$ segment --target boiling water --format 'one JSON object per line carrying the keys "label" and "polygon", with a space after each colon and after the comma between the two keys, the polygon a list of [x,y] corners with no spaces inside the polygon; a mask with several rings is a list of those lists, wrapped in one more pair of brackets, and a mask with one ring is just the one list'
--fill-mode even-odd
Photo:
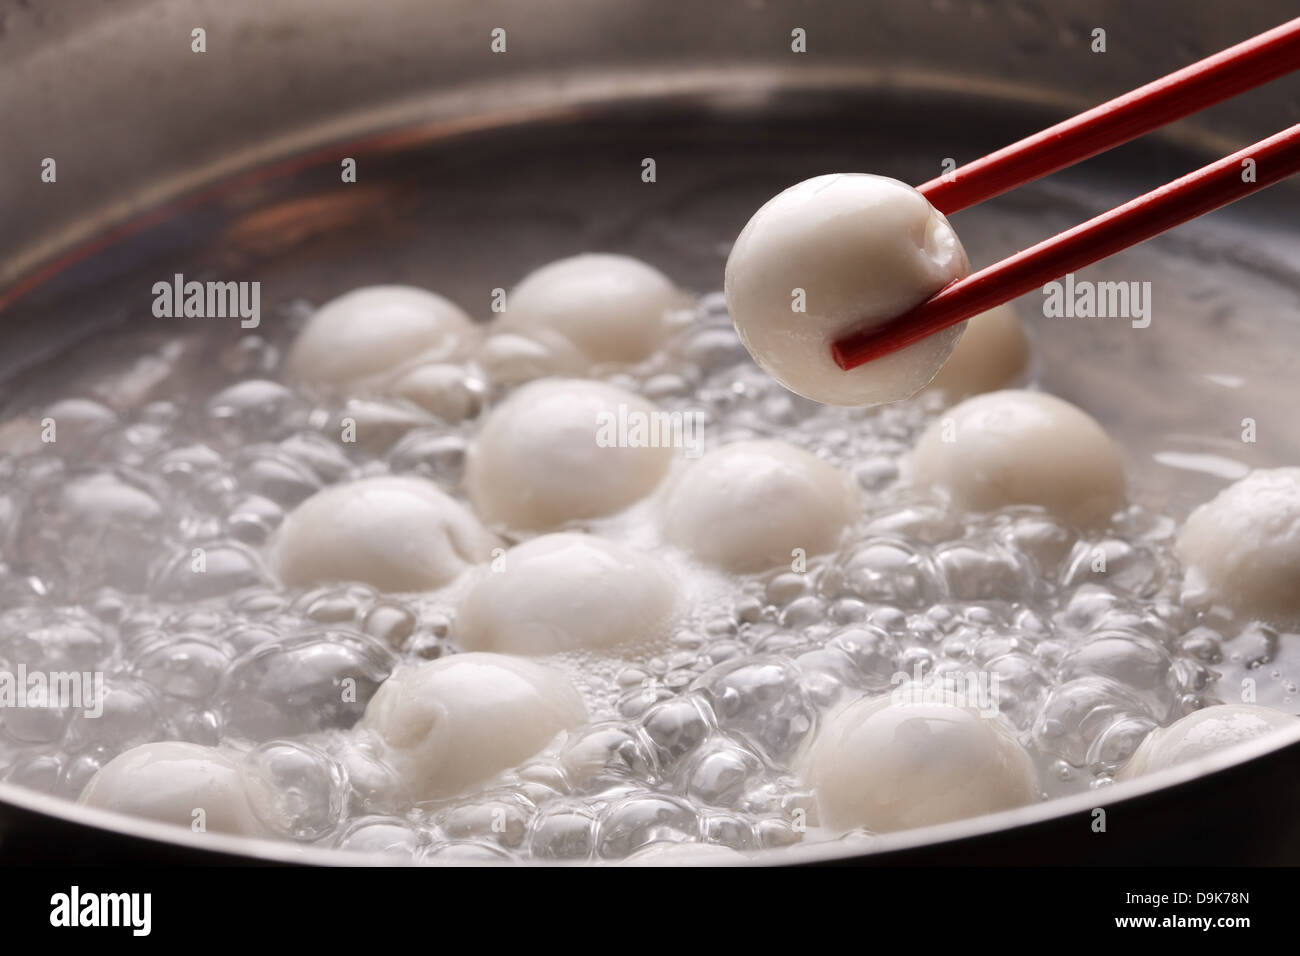
{"label": "boiling water", "polygon": [[[1280,307],[1299,289],[1296,243],[1195,225],[1090,271],[1090,279],[1152,280],[1158,308],[1150,329],[1042,319],[1032,295],[1022,303],[1036,354],[1024,383],[1063,395],[1100,419],[1125,450],[1134,504],[1109,531],[1083,537],[1031,507],[963,517],[899,481],[900,458],[945,404],[938,394],[872,410],[825,408],[793,396],[759,373],[737,341],[718,293],[705,294],[672,345],[643,366],[604,376],[669,410],[704,413],[704,446],[773,435],[817,453],[853,477],[864,511],[835,554],[809,557],[807,566],[734,579],[674,560],[692,589],[692,608],[666,644],[628,659],[589,654],[553,658],[585,696],[593,721],[528,762],[452,800],[413,807],[394,798],[391,774],[349,730],[392,667],[457,652],[452,593],[393,595],[355,584],[286,591],[269,578],[260,551],[287,511],[327,484],[384,473],[419,475],[458,495],[466,444],[502,391],[471,366],[449,390],[456,412],[444,421],[400,402],[322,399],[281,382],[280,356],[311,308],[303,301],[265,299],[262,329],[218,336],[157,322],[79,344],[14,380],[0,430],[0,522],[6,530],[0,584],[0,670],[102,672],[103,716],[55,706],[0,710],[0,771],[6,781],[73,798],[101,765],[135,744],[177,739],[243,750],[260,817],[286,840],[435,861],[471,859],[618,860],[655,841],[698,841],[746,851],[846,837],[819,829],[814,799],[791,769],[795,755],[838,701],[893,690],[899,675],[997,678],[997,701],[1037,763],[1044,798],[1103,786],[1149,730],[1213,702],[1238,700],[1248,678],[1260,703],[1295,711],[1298,636],[1183,604],[1171,542],[1186,511],[1250,467],[1296,463],[1300,450],[1286,420],[1291,386],[1276,348]],[[677,206],[580,241],[647,257],[685,284],[704,288],[720,274],[725,240],[764,195],[817,169],[785,173],[776,158],[768,182],[727,193],[728,178],[673,202],[711,206],[719,229],[667,228]],[[953,220],[972,256],[986,262],[1114,201],[1102,192],[1040,186]],[[588,529],[651,548],[650,501]],[[468,298],[417,275],[409,259],[340,269],[357,282],[411,281]],[[1238,422],[1253,417],[1269,441],[1241,444]],[[537,225],[502,215],[491,232],[516,236]],[[357,420],[357,443],[339,440],[342,418]],[[1236,240],[1251,241],[1255,257],[1231,255]]]}
{"label": "boiling water", "polygon": [[[59,383],[70,397],[6,420],[3,509],[10,528],[0,618],[0,649],[6,669],[103,672],[106,684],[103,717],[50,707],[4,711],[4,779],[70,798],[112,756],[143,741],[174,739],[247,748],[263,816],[288,839],[430,857],[619,858],[655,840],[701,840],[747,851],[819,838],[814,800],[790,772],[792,759],[829,707],[851,696],[890,692],[898,674],[997,674],[998,699],[1039,764],[1045,796],[1104,785],[1148,730],[1216,700],[1234,698],[1247,671],[1259,681],[1261,702],[1292,707],[1295,689],[1276,668],[1277,633],[1258,623],[1208,620],[1181,605],[1171,516],[1136,506],[1108,533],[1083,538],[1031,507],[963,519],[898,481],[899,458],[945,402],[937,394],[878,409],[832,409],[796,398],[758,372],[737,342],[719,295],[708,295],[674,345],[644,367],[610,377],[668,409],[704,413],[706,445],[774,435],[822,455],[855,478],[865,513],[837,554],[812,558],[804,574],[788,568],[734,580],[690,568],[695,609],[667,644],[632,660],[573,654],[555,658],[586,698],[594,722],[527,764],[452,801],[420,807],[393,805],[380,767],[345,732],[393,665],[456,652],[454,615],[448,595],[383,595],[358,584],[285,592],[268,579],[258,550],[287,510],[329,483],[379,473],[416,474],[455,493],[476,414],[494,391],[472,367],[464,370],[465,422],[432,421],[411,406],[320,403],[276,381],[279,347],[253,335],[210,360],[177,339],[155,346],[112,372]],[[642,506],[595,529],[644,543]],[[338,441],[336,422],[360,417],[361,448]],[[146,398],[179,377],[187,383],[187,402]],[[359,682],[356,703],[339,703],[345,678]],[[41,442],[42,422],[53,419],[56,441]]]}

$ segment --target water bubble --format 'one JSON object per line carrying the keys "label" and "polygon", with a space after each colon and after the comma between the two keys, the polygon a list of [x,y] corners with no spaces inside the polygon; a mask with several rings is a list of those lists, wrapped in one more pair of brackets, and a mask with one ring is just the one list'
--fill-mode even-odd
{"label": "water bubble", "polygon": [[648,747],[636,733],[621,724],[609,722],[594,725],[571,739],[560,755],[560,762],[567,778],[576,790],[593,793],[634,780],[648,778],[652,773],[654,764]]}
{"label": "water bubble", "polygon": [[365,632],[395,649],[400,648],[402,644],[414,631],[417,621],[416,613],[404,606],[393,602],[383,602],[375,605],[367,612],[362,627]]}
{"label": "water bubble", "polygon": [[239,474],[239,486],[246,492],[250,492],[273,502],[285,508],[292,508],[323,488],[321,480],[307,465],[277,449],[253,448],[244,456],[246,460]]}
{"label": "water bubble", "polygon": [[47,446],[56,453],[83,461],[103,453],[119,427],[118,416],[112,410],[97,402],[86,399],[73,398],[58,401],[46,407],[40,414],[42,422],[46,419],[53,419],[55,440]]}
{"label": "water bubble", "polygon": [[419,429],[407,435],[393,447],[388,459],[394,473],[419,475],[434,481],[446,489],[453,489],[459,486],[463,473],[467,448],[467,441],[458,435],[449,434],[439,429]]}
{"label": "water bubble", "polygon": [[135,673],[141,680],[162,693],[190,701],[201,701],[210,698],[216,691],[229,664],[229,655],[220,647],[203,640],[163,638],[141,652],[135,667]]}
{"label": "water bubble", "polygon": [[842,588],[849,594],[869,602],[879,602],[908,607],[920,606],[934,599],[936,592],[932,569],[927,558],[903,542],[880,539],[872,539],[855,549],[839,569],[842,576]]}
{"label": "water bubble", "polygon": [[535,810],[532,804],[516,792],[482,797],[473,803],[446,808],[438,812],[434,818],[435,825],[446,839],[461,840],[495,841],[505,847],[516,848],[523,843]]}
{"label": "water bubble", "polygon": [[853,666],[854,686],[866,691],[874,692],[886,689],[893,675],[900,669],[900,651],[897,641],[883,628],[865,624],[845,628],[835,633],[828,642],[827,647],[843,654]]}
{"label": "water bubble", "polygon": [[1097,743],[1112,724],[1133,717],[1149,717],[1141,700],[1122,685],[1103,677],[1084,677],[1061,684],[1050,691],[1033,726],[1033,740],[1043,752],[1061,757],[1074,766],[1087,766]]}
{"label": "water bubble", "polygon": [[1151,716],[1160,721],[1167,717],[1175,702],[1177,683],[1170,656],[1161,645],[1141,636],[1116,631],[1091,634],[1087,643],[1070,653],[1061,664],[1060,677],[1066,682],[1091,676],[1103,677],[1123,686],[1140,701]]}
{"label": "water bubble", "polygon": [[16,532],[13,563],[45,578],[61,581],[70,593],[81,593],[106,585],[134,592],[143,591],[147,578],[147,570],[164,534],[165,512],[156,494],[142,486],[111,472],[96,472],[71,476],[65,484],[42,487],[27,501]]}
{"label": "water bubble", "polygon": [[305,417],[305,411],[301,402],[289,388],[276,382],[263,379],[251,379],[228,387],[209,399],[206,410],[218,436],[226,443],[237,446],[301,422]]}
{"label": "water bubble", "polygon": [[480,375],[463,366],[451,364],[431,364],[418,367],[404,374],[393,386],[395,393],[418,405],[446,423],[454,424],[477,416],[484,406],[488,389],[487,381]]}
{"label": "water bubble", "polygon": [[259,495],[246,495],[234,504],[226,520],[226,526],[232,536],[243,542],[254,544],[264,543],[283,520],[285,512],[279,504]]}
{"label": "water bubble", "polygon": [[721,727],[736,734],[756,746],[770,759],[778,763],[786,762],[814,729],[816,714],[803,687],[799,670],[790,659],[773,656],[726,662],[707,671],[693,684],[693,689],[703,693],[710,703]]}
{"label": "water bubble", "polygon": [[765,766],[759,758],[739,743],[721,736],[713,738],[694,755],[682,774],[688,796],[702,803],[716,807],[737,807],[751,784],[762,775]]}
{"label": "water bubble", "polygon": [[506,850],[490,844],[475,842],[444,842],[430,846],[422,857],[422,861],[434,865],[465,866],[507,863],[513,858]]}
{"label": "water bubble", "polygon": [[1015,519],[1007,529],[1006,540],[1011,547],[1029,559],[1041,575],[1049,575],[1069,553],[1075,542],[1075,536],[1073,532],[1050,516],[1033,513]]}
{"label": "water bubble", "polygon": [[997,677],[997,702],[1000,710],[1020,730],[1029,729],[1052,682],[1051,676],[1033,657],[1023,653],[1011,652],[992,658],[984,666],[991,679]]}
{"label": "water bubble", "polygon": [[111,757],[132,747],[155,739],[160,718],[157,693],[145,683],[116,676],[104,681],[97,707],[89,708],[83,707],[74,713],[67,739],[68,746],[74,750],[98,749]]}
{"label": "water bubble", "polygon": [[697,747],[710,734],[712,715],[706,703],[693,696],[668,699],[650,708],[640,720],[645,734],[654,748],[661,767],[667,767]]}
{"label": "water bubble", "polygon": [[1164,570],[1161,563],[1150,549],[1133,546],[1124,541],[1112,538],[1094,542],[1081,542],[1076,548],[1063,577],[1065,587],[1075,587],[1087,581],[1104,580],[1105,586],[1148,597],[1156,592],[1164,580]]}
{"label": "water bubble", "polygon": [[195,548],[184,548],[159,568],[150,589],[163,600],[175,602],[198,601],[223,595],[239,589],[267,583],[268,579],[258,553],[241,543],[232,541],[218,541]]}
{"label": "water bubble", "polygon": [[553,805],[543,808],[533,820],[528,844],[531,854],[538,859],[561,861],[585,861],[593,855],[596,845],[597,817],[595,811],[583,803]]}
{"label": "water bubble", "polygon": [[13,661],[25,664],[29,672],[91,671],[96,669],[110,652],[111,636],[98,621],[78,611],[48,611],[36,608],[17,608],[0,616],[0,652]]}
{"label": "water bubble", "polygon": [[422,833],[407,821],[386,817],[360,818],[351,825],[341,838],[338,844],[341,848],[369,854],[391,855],[400,858],[414,858],[422,847]]}
{"label": "water bubble", "polygon": [[272,741],[250,751],[244,758],[245,776],[253,809],[260,819],[277,833],[294,840],[311,841],[322,839],[333,831],[340,821],[344,806],[344,782],[342,768],[326,754],[302,742],[290,741]]}
{"label": "water bubble", "polygon": [[1009,551],[991,544],[980,547],[964,544],[946,546],[935,553],[934,561],[950,595],[959,600],[1013,600],[1025,593],[1029,577],[1025,569]]}
{"label": "water bubble", "polygon": [[303,633],[279,642],[258,647],[238,659],[228,673],[223,714],[230,728],[253,739],[297,734],[335,727],[349,727],[359,719],[371,696],[393,668],[395,660],[390,651],[366,635],[335,631]]}
{"label": "water bubble", "polygon": [[656,842],[683,842],[695,840],[698,830],[698,817],[693,807],[684,800],[660,794],[641,794],[626,798],[614,804],[602,814],[599,836],[598,853],[605,858],[622,858],[643,847]]}

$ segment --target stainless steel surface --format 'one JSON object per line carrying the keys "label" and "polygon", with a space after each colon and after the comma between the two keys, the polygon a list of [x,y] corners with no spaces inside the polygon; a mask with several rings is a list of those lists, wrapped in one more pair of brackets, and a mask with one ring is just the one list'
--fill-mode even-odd
{"label": "stainless steel surface", "polygon": [[[1026,2],[839,3],[816,0],[797,5],[731,0],[674,5],[588,0],[569,2],[385,2],[361,4],[320,0],[109,3],[71,0],[52,6],[0,1],[0,108],[8,134],[0,142],[0,292],[5,374],[130,314],[124,291],[164,266],[218,261],[279,278],[295,294],[325,294],[362,282],[370,259],[350,263],[340,238],[368,228],[393,252],[391,279],[430,274],[428,263],[397,251],[431,221],[420,197],[453,195],[459,143],[501,166],[493,182],[530,189],[527,161],[511,170],[492,137],[599,130],[603,153],[578,140],[550,156],[590,155],[591,164],[636,161],[648,138],[677,156],[733,153],[733,179],[757,158],[764,167],[746,186],[751,196],[827,156],[914,180],[930,176],[945,155],[961,160],[1282,21],[1295,12],[1290,3],[1260,3],[1242,11],[1220,3]],[[1129,807],[1148,837],[1181,806],[1253,808],[1235,845],[1239,861],[1300,861],[1300,730],[1193,767],[1005,814],[879,840],[875,852],[960,854],[963,841],[997,840],[999,831],[1047,826],[1066,854],[1069,840],[1102,804],[1120,821]],[[577,248],[601,243],[627,251],[654,250],[655,233],[632,228],[640,212],[631,188],[601,193],[586,220],[576,198],[563,208],[570,219],[530,230],[528,209],[509,220],[509,193],[485,205],[505,216],[460,249],[447,236],[421,239],[448,283],[479,293],[494,268],[485,237],[508,233],[509,281],[548,255],[556,230]],[[69,861],[105,827],[140,842],[112,842],[111,857],[167,846],[293,862],[360,862],[339,852],[193,835],[92,811],[0,783],[0,837],[11,849],[40,828],[67,843]],[[1226,151],[1300,119],[1300,89],[1294,82],[1277,84],[1177,125],[1159,150],[1128,152],[1102,166],[1102,179],[1148,187],[1167,178],[1181,157]],[[1292,184],[1252,208],[1300,247],[1294,228],[1300,193]],[[322,197],[346,143],[363,157],[359,195]],[[717,286],[720,258],[715,250],[683,262],[681,280],[699,290]],[[744,209],[739,189],[713,210],[700,249],[714,245]],[[1256,349],[1282,400],[1293,393],[1290,354],[1269,354],[1263,337]],[[821,861],[861,850],[833,844],[785,851],[772,862]],[[1126,420],[1132,430],[1178,423],[1173,408]],[[58,160],[58,183],[40,183],[40,162],[47,155]],[[1087,39],[1094,26],[1107,29],[1107,53],[1092,54]],[[94,237],[134,222],[104,249],[84,250]],[[789,33],[807,29],[809,54],[790,53]],[[490,30],[507,29],[507,53],[489,52]],[[190,30],[206,28],[208,53],[190,52]],[[475,217],[485,204],[466,201],[448,216]],[[784,146],[757,152],[756,129]],[[138,217],[171,202],[162,225]],[[1076,389],[1109,369],[1077,370]],[[1122,387],[1112,395],[1114,418],[1125,418]],[[27,385],[21,376],[2,395],[6,405]],[[680,203],[709,201],[707,193],[684,191]],[[46,269],[79,248],[92,254]],[[539,160],[538,182],[555,171]]]}
{"label": "stainless steel surface", "polygon": [[[6,0],[0,6],[0,109],[8,133],[0,142],[0,205],[7,223],[0,239],[0,288],[74,241],[222,175],[342,137],[423,121],[490,123],[517,110],[562,109],[596,98],[713,90],[726,101],[761,103],[767,90],[847,76],[865,87],[981,90],[1065,106],[1097,102],[1295,15],[1286,1],[1236,5],[1196,2],[922,0],[875,3],[811,0],[795,5],[759,0],[715,0],[675,4],[667,16],[660,4],[628,0],[550,0],[542,7],[530,0],[275,0],[137,0],[107,4],[99,0],[62,0],[58,5]],[[1300,118],[1300,94],[1283,83],[1182,123],[1182,135],[1241,145]],[[40,162],[47,156],[59,161],[58,185],[40,183]],[[195,27],[207,30],[207,53],[192,53],[190,35]],[[808,53],[791,53],[790,31],[807,30]],[[490,53],[490,32],[506,29],[506,53]],[[1107,52],[1090,52],[1091,31],[1107,30]]]}

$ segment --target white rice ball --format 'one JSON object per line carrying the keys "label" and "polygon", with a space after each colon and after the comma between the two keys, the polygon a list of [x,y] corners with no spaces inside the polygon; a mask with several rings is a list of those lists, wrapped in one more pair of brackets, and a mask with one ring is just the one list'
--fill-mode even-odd
{"label": "white rice ball", "polygon": [[829,405],[861,405],[895,401],[911,396],[929,383],[961,338],[962,326],[955,326],[846,373],[831,359],[831,342],[846,333],[881,323],[912,308],[969,271],[967,256],[946,218],[912,187],[891,178],[865,174],[830,174],[809,179],[783,191],[758,210],[736,240],[726,266],[725,289],[728,307],[741,339],[758,365],[791,391]]}
{"label": "white rice ball", "polygon": [[838,711],[821,727],[803,762],[806,778],[817,794],[824,825],[842,829],[862,826],[878,833],[938,824],[1024,805],[1037,799],[1038,789],[1033,764],[1004,717],[982,715],[978,709],[951,702],[896,702],[888,696],[857,701]]}
{"label": "white rice ball", "polygon": [[1080,526],[1102,526],[1125,502],[1125,476],[1117,447],[1097,422],[1081,410],[1054,396],[1030,391],[1004,390],[970,398],[947,411],[921,435],[906,465],[914,483],[942,490],[957,508],[980,513],[1011,505],[1039,505],[1066,522]]}
{"label": "white rice ball", "polygon": [[526,660],[499,654],[464,653],[417,665],[400,667],[377,689],[357,727],[378,739],[385,762],[395,770],[414,800],[426,800],[455,795],[470,786],[517,765],[542,750],[559,733],[587,722],[585,703],[567,678],[557,671]]}
{"label": "white rice ball", "polygon": [[294,379],[321,385],[334,386],[359,382],[415,365],[457,359],[468,355],[478,336],[478,330],[463,310],[447,299],[426,290],[407,286],[385,285],[355,289],[322,305],[312,316],[295,341],[286,360],[286,373]]}
{"label": "white rice ball", "polygon": [[667,638],[678,603],[678,583],[658,558],[587,534],[561,533],[541,536],[508,551],[501,560],[501,569],[483,570],[463,598],[457,616],[457,638],[465,648],[529,655],[576,650],[642,645]]}
{"label": "white rice ball", "polygon": [[1274,709],[1244,704],[1227,704],[1208,707],[1185,716],[1164,728],[1157,728],[1147,735],[1129,760],[1116,775],[1116,780],[1127,780],[1196,759],[1242,742],[1260,737],[1282,728],[1295,726],[1297,717]]}
{"label": "white rice ball", "polygon": [[967,321],[965,331],[953,352],[930,384],[930,389],[941,390],[950,398],[956,399],[1005,387],[1024,372],[1029,358],[1029,344],[1021,321],[1011,305],[1006,304],[976,315]]}
{"label": "white rice ball", "polygon": [[[471,501],[486,522],[518,530],[548,530],[572,521],[608,515],[620,511],[649,494],[667,473],[674,449],[629,440],[620,443],[617,426],[620,416],[648,421],[660,411],[636,394],[594,381],[549,379],[524,385],[492,411],[468,450],[464,480]],[[613,423],[613,429],[602,427],[602,422]]]}
{"label": "white rice ball", "polygon": [[134,747],[111,760],[88,782],[79,797],[79,803],[185,827],[194,831],[263,836],[268,831],[254,813],[238,758],[218,749],[185,742],[154,742]]}
{"label": "white rice ball", "polygon": [[1254,616],[1292,621],[1300,616],[1300,467],[1255,470],[1194,510],[1185,523],[1176,542],[1176,553],[1187,568],[1185,589],[1189,594],[1207,597]]}
{"label": "white rice ball", "polygon": [[632,257],[609,254],[582,254],[549,263],[528,274],[508,296],[500,327],[528,336],[546,332],[558,334],[580,352],[589,363],[640,361],[655,352],[666,340],[671,331],[670,314],[684,305],[684,296],[663,273]]}
{"label": "white rice ball", "polygon": [[794,446],[774,439],[731,443],[709,452],[675,476],[666,489],[663,503],[664,537],[706,563],[737,572],[756,571],[791,563],[797,548],[807,556],[833,550],[846,526],[856,518],[857,506],[847,480],[835,467]]}
{"label": "white rice ball", "polygon": [[287,516],[269,544],[270,563],[277,577],[289,587],[341,581],[361,581],[384,591],[398,592],[431,589],[447,584],[472,565],[486,561],[499,542],[468,509],[426,480],[406,477],[381,476],[328,487],[307,499]]}

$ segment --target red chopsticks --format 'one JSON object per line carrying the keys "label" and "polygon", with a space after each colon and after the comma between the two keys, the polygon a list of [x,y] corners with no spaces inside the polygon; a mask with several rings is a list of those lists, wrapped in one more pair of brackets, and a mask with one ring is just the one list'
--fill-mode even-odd
{"label": "red chopsticks", "polygon": [[[845,371],[912,343],[1214,209],[1234,201],[1300,171],[1300,128],[1299,124],[949,285],[914,309],[872,328],[849,334],[833,343],[832,356]],[[962,209],[1121,144],[1172,121],[1300,68],[1300,17],[962,167],[918,188],[942,213]],[[1244,163],[1254,160],[1249,176]]]}

